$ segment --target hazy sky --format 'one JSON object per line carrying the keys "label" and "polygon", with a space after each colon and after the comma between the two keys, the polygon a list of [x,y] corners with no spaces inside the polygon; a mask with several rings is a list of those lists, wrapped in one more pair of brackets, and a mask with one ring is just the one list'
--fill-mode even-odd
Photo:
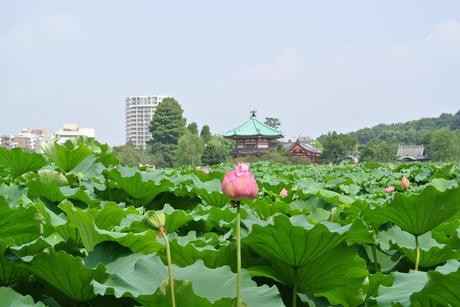
{"label": "hazy sky", "polygon": [[249,118],[249,108],[256,107],[259,117],[279,117],[286,136],[307,135],[316,137],[331,130],[345,132],[380,123],[391,123],[460,110],[460,0],[428,1],[338,1],[116,1],[38,1],[0,0],[0,133],[15,133],[22,127],[47,127],[52,131],[68,122],[95,128],[98,139],[113,145],[125,143],[124,98],[131,95],[171,95],[181,103],[187,120],[210,125],[213,132],[221,133],[240,124]]}

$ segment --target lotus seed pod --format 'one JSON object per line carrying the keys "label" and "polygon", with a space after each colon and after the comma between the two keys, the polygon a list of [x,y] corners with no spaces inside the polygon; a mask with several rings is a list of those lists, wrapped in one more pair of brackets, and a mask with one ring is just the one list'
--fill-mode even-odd
{"label": "lotus seed pod", "polygon": [[158,229],[163,229],[165,225],[165,221],[166,217],[164,213],[162,212],[149,211],[144,214],[144,215],[148,223],[154,227],[155,229],[160,230]]}

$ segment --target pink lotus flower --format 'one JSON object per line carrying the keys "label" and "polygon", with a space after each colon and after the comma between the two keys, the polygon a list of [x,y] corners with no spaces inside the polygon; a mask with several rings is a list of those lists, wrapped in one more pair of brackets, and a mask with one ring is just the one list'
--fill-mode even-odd
{"label": "pink lotus flower", "polygon": [[405,190],[409,189],[411,183],[410,183],[409,179],[405,176],[403,176],[401,180],[401,187],[405,189]]}
{"label": "pink lotus flower", "polygon": [[288,192],[285,188],[282,188],[281,192],[280,190],[280,196],[283,197],[287,197],[288,196]]}
{"label": "pink lotus flower", "polygon": [[258,187],[255,179],[253,175],[250,171],[248,163],[241,163],[234,167],[236,168],[232,171],[227,172],[222,182],[221,187],[224,194],[233,200],[252,199],[256,197],[258,192]]}
{"label": "pink lotus flower", "polygon": [[395,191],[395,188],[393,186],[389,186],[385,188],[384,191],[388,193],[391,193]]}
{"label": "pink lotus flower", "polygon": [[204,167],[200,170],[205,174],[209,174],[210,173],[210,169],[208,167]]}

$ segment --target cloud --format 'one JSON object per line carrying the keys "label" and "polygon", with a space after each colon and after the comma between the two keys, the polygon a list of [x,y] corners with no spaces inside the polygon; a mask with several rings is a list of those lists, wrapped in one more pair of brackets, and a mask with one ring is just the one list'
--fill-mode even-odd
{"label": "cloud", "polygon": [[460,45],[460,22],[454,19],[450,19],[436,25],[434,29],[426,38],[427,43],[432,44],[438,44],[447,47],[457,46]]}
{"label": "cloud", "polygon": [[296,75],[300,69],[302,65],[301,61],[296,50],[288,49],[281,54],[273,58],[271,61],[254,65],[245,69],[238,74],[237,78],[239,82],[246,84],[266,84],[284,81],[290,79]]}

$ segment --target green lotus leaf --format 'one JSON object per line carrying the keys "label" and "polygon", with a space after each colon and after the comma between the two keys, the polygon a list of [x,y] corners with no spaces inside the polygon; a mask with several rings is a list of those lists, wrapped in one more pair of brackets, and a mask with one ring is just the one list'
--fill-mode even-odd
{"label": "green lotus leaf", "polygon": [[55,141],[52,141],[43,146],[44,153],[47,158],[52,162],[58,166],[62,171],[67,172],[73,169],[82,161],[93,152],[88,145],[83,143],[75,145],[70,142],[66,142],[65,144],[60,144]]}
{"label": "green lotus leaf", "polygon": [[[129,296],[146,306],[156,306],[159,300],[158,295],[163,297],[164,306],[168,306],[166,302],[167,291],[163,288],[168,277],[167,268],[158,256],[134,254],[130,256],[120,258],[114,262],[107,265],[107,272],[112,275],[103,283],[97,281],[93,282],[97,294],[104,295],[110,294],[118,297]],[[221,267],[213,269],[207,268],[200,260],[192,265],[183,268],[175,266],[173,267],[175,281],[190,282],[192,291],[188,291],[188,295],[181,294],[184,283],[179,283],[179,294],[176,298],[178,306],[190,306],[190,302],[206,302],[205,306],[231,306],[236,293],[236,274],[232,272],[229,267]],[[241,295],[244,303],[248,306],[282,306],[281,298],[276,287],[262,286],[258,287],[256,283],[252,281],[248,272],[243,270]],[[159,294],[158,289],[163,289]]]}
{"label": "green lotus leaf", "polygon": [[342,243],[303,266],[295,268],[277,259],[271,259],[272,263],[272,267],[253,267],[249,268],[252,275],[257,276],[268,277],[280,282],[292,288],[295,280],[297,281],[299,293],[312,294],[317,297],[326,297],[330,303],[334,305],[339,304],[345,306],[356,306],[362,303],[366,297],[367,289],[367,278],[368,274],[365,262],[357,253],[353,248],[348,247]]}
{"label": "green lotus leaf", "polygon": [[120,167],[119,169],[109,171],[107,174],[108,179],[113,181],[122,189],[132,197],[137,200],[140,200],[140,204],[145,205],[147,204],[160,193],[167,191],[171,188],[172,184],[169,180],[154,180],[151,178],[144,176],[139,172],[132,171],[131,169],[127,168]]}
{"label": "green lotus leaf", "polygon": [[[215,268],[227,265],[233,268],[235,266],[236,252],[235,247],[229,242],[213,233],[207,233],[208,236],[197,237],[196,232],[192,231],[185,236],[170,235],[170,242],[171,248],[174,252],[172,256],[173,263],[179,266],[184,267],[192,264],[201,259],[208,268]],[[164,255],[161,255],[162,259],[166,262]]]}
{"label": "green lotus leaf", "polygon": [[456,306],[460,300],[460,294],[458,287],[460,280],[460,262],[455,260],[449,260],[444,266],[440,267],[433,271],[426,272],[416,271],[411,271],[408,273],[402,273],[396,272],[392,274],[394,279],[393,284],[389,287],[380,287],[376,300],[378,306],[393,306],[397,303],[403,306]]}
{"label": "green lotus leaf", "polygon": [[63,201],[67,199],[78,200],[90,206],[96,204],[97,202],[89,193],[89,191],[79,188],[72,188],[68,186],[59,186],[54,183],[47,182],[43,182],[38,180],[31,180],[27,185],[29,189],[27,194],[30,199],[35,200],[41,197],[53,202],[59,202]]}
{"label": "green lotus leaf", "polygon": [[34,256],[18,257],[14,260],[30,270],[41,279],[73,300],[81,303],[90,301],[96,296],[91,283],[94,279],[102,281],[107,278],[104,266],[100,265],[94,269],[86,268],[82,258],[73,256],[63,251],[55,252],[51,249],[46,249],[41,253]]}
{"label": "green lotus leaf", "polygon": [[383,223],[385,220],[390,221],[397,225],[402,229],[416,236],[419,236],[431,230],[453,216],[460,211],[460,188],[452,189],[441,191],[432,186],[428,186],[417,194],[408,194],[396,193],[393,199],[386,205],[367,212],[374,218],[378,218]]}
{"label": "green lotus leaf", "polygon": [[208,206],[222,207],[228,203],[229,203],[229,199],[222,193],[221,188],[221,181],[217,179],[210,180],[205,182],[203,182],[196,177],[193,181],[193,184],[187,186],[187,190],[192,193],[197,194]]}
{"label": "green lotus leaf", "polygon": [[44,158],[39,154],[32,152],[27,152],[20,148],[7,149],[0,146],[0,165],[8,170],[13,180],[14,179],[23,174],[30,171],[36,171],[38,170],[47,164]]}
{"label": "green lotus leaf", "polygon": [[337,246],[346,239],[345,233],[351,228],[351,225],[343,226],[331,223],[325,223],[313,225],[308,223],[303,216],[294,216],[291,221],[286,215],[278,215],[273,217],[273,223],[266,226],[256,225],[252,226],[252,230],[247,237],[243,239],[243,242],[248,245],[259,254],[270,259],[275,259],[293,267],[301,267],[321,256]]}
{"label": "green lotus leaf", "polygon": [[[9,285],[14,283],[26,276],[29,272],[27,269],[22,267],[15,263],[8,261],[4,256],[5,252],[7,248],[0,245],[0,285]],[[0,303],[1,301],[1,294],[0,296]]]}
{"label": "green lotus leaf", "polygon": [[34,306],[39,307],[45,307],[45,305],[41,302],[39,302],[35,303],[32,297],[28,295],[24,296],[18,293],[11,288],[1,287],[0,288],[0,306],[8,306],[15,307],[13,306],[24,307],[30,307]]}
{"label": "green lotus leaf", "polygon": [[7,246],[9,244],[21,244],[30,241],[39,236],[42,228],[42,217],[35,207],[30,206],[26,208],[22,207],[10,208],[8,204],[0,202],[0,246],[3,245]]}
{"label": "green lotus leaf", "polygon": [[97,227],[94,218],[90,213],[74,207],[70,202],[63,202],[58,206],[66,213],[69,223],[75,227],[80,235],[83,244],[88,252],[92,251],[96,245],[104,241],[112,241],[117,242],[121,245],[129,248],[134,252],[152,253],[157,251],[162,247],[161,243],[157,241],[155,231],[148,230],[141,233],[108,231]]}
{"label": "green lotus leaf", "polygon": [[458,287],[460,283],[460,261],[449,260],[445,265],[427,273],[429,281],[421,291],[412,295],[411,300],[413,306],[429,307],[430,306],[456,306],[460,301],[460,292]]}
{"label": "green lotus leaf", "polygon": [[[422,267],[429,267],[444,263],[448,260],[460,255],[459,252],[455,253],[450,246],[438,243],[432,237],[431,232],[428,232],[418,237],[418,239],[420,250],[420,260],[419,265]],[[378,240],[382,249],[388,250],[392,249],[397,250],[408,258],[411,262],[415,264],[416,258],[416,246],[415,237],[409,233],[403,231],[398,227],[394,226],[387,230],[378,233]]]}

